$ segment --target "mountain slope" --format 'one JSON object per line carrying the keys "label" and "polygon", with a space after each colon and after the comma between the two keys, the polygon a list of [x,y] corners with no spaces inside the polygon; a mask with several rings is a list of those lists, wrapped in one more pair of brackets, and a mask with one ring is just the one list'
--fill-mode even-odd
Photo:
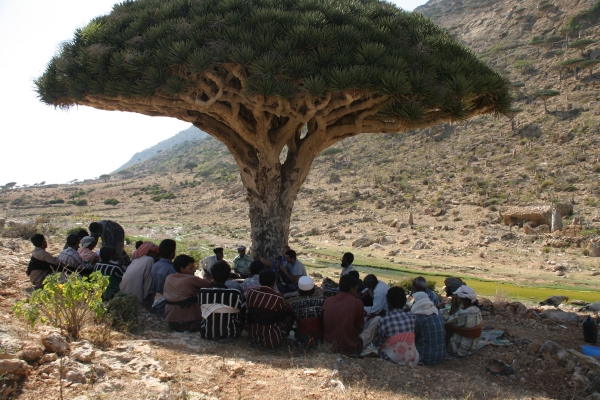
{"label": "mountain slope", "polygon": [[201,140],[208,138],[208,134],[191,125],[188,129],[184,130],[169,138],[158,143],[158,144],[134,154],[130,160],[112,173],[118,172],[153,157],[159,153],[172,148],[175,146],[188,141]]}

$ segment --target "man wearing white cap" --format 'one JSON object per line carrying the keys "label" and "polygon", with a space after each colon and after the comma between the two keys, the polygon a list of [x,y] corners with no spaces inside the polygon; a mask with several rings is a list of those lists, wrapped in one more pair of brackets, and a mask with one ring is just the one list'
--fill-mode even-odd
{"label": "man wearing white cap", "polygon": [[301,276],[298,281],[298,291],[301,298],[292,302],[292,308],[296,314],[297,326],[297,332],[296,336],[305,346],[314,347],[322,341],[323,331],[322,309],[325,299],[321,297],[313,297],[315,290],[314,280],[308,276]]}
{"label": "man wearing white cap", "polygon": [[462,357],[472,354],[476,351],[482,329],[482,319],[481,312],[476,305],[477,295],[473,289],[465,285],[459,287],[456,291],[452,293],[452,302],[450,311],[445,309],[441,312],[445,322],[446,335],[447,343],[447,350],[451,355]]}
{"label": "man wearing white cap", "polygon": [[246,246],[240,246],[236,248],[239,254],[239,255],[234,258],[233,263],[233,270],[243,278],[247,278],[249,276],[249,272],[250,264],[252,263],[252,259],[246,254]]}

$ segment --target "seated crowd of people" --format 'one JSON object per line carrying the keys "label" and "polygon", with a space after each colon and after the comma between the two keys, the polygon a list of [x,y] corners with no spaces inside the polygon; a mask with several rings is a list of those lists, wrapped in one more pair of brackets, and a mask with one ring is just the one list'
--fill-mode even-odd
{"label": "seated crowd of people", "polygon": [[[169,238],[157,245],[149,241],[136,243],[136,248],[130,258],[124,251],[124,230],[114,221],[101,221],[89,225],[90,234],[85,230],[67,237],[64,249],[57,258],[46,252],[47,244],[44,235],[36,234],[30,239],[35,247],[27,271],[34,289],[42,288],[45,277],[52,273],[88,275],[96,270],[109,277],[109,284],[102,298],[109,300],[118,292],[134,294],[140,303],[166,321],[172,330],[198,332],[202,338],[224,343],[236,341],[246,329],[250,343],[260,349],[275,350],[287,339],[302,347],[313,348],[324,343],[337,352],[351,356],[374,354],[401,365],[437,364],[447,358],[468,356],[476,351],[482,328],[482,319],[475,291],[459,279],[448,278],[444,289],[450,301],[446,305],[438,295],[427,287],[427,281],[422,277],[414,278],[409,294],[402,287],[391,287],[370,273],[362,280],[353,265],[354,255],[346,252],[342,258],[339,282],[328,281],[329,297],[315,284],[293,250],[284,245],[281,257],[271,260],[260,258],[252,260],[244,246],[237,247],[238,255],[233,261],[233,270],[224,258],[224,248],[215,248],[212,255],[199,261],[200,270],[195,269],[197,260],[186,254],[176,255],[177,243]],[[99,251],[94,250],[100,238],[103,244]]]}

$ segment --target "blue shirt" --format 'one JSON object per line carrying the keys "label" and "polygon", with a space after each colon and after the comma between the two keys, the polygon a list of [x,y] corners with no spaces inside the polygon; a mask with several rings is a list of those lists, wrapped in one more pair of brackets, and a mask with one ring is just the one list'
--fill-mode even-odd
{"label": "blue shirt", "polygon": [[168,275],[176,273],[173,264],[171,260],[165,258],[161,258],[158,262],[154,263],[151,270],[152,290],[156,293],[163,293],[164,286],[166,278]]}

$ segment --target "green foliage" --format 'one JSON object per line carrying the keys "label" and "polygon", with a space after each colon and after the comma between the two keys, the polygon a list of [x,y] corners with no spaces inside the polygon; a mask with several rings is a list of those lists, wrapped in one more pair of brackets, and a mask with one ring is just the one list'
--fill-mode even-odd
{"label": "green foliage", "polygon": [[538,36],[533,36],[531,40],[530,39],[530,44],[535,46],[537,45],[541,45],[544,43],[544,39],[542,37]]}
{"label": "green foliage", "polygon": [[514,62],[514,67],[521,70],[525,71],[529,71],[533,69],[534,68],[534,64],[532,61],[526,60],[518,60]]}
{"label": "green foliage", "polygon": [[343,150],[339,148],[331,147],[324,150],[324,151],[320,153],[320,156],[325,156],[334,155],[342,152]]}
{"label": "green foliage", "polygon": [[[390,282],[390,286],[396,286],[400,287],[404,289],[406,293],[411,292],[412,292],[412,279],[403,278],[400,282],[396,282],[392,281]],[[436,286],[436,282],[432,280],[427,280],[427,288],[432,291],[435,291]]]}
{"label": "green foliage", "polygon": [[164,200],[173,199],[177,197],[171,192],[166,192],[152,197],[151,200],[157,202],[159,202],[164,199]]}
{"label": "green foliage", "polygon": [[560,95],[560,91],[549,89],[545,89],[547,90],[541,90],[534,93],[534,97],[544,99],[544,100],[553,97]]}
{"label": "green foliage", "polygon": [[75,201],[75,205],[78,206],[87,206],[88,204],[87,200],[85,199],[80,199],[82,200]]}
{"label": "green foliage", "polygon": [[189,169],[191,174],[194,168],[198,167],[198,164],[194,162],[188,162],[182,167],[185,169]]}
{"label": "green foliage", "polygon": [[[392,115],[414,122],[447,116],[462,118],[469,109],[488,107],[490,112],[504,112],[511,107],[505,80],[450,34],[419,13],[406,13],[392,4],[375,0],[318,2],[310,0],[209,0],[195,1],[173,0],[137,0],[116,4],[111,14],[96,18],[85,27],[76,31],[73,39],[63,44],[58,55],[51,59],[44,74],[35,81],[41,101],[57,107],[68,107],[89,96],[100,98],[132,98],[134,102],[152,96],[180,101],[182,94],[203,99],[196,83],[211,74],[222,74],[223,66],[240,65],[234,86],[246,88],[240,92],[241,98],[254,94],[278,97],[289,100],[307,95],[319,98],[339,91],[360,90],[384,93],[390,97],[387,112],[380,114],[381,118]],[[437,110],[434,117],[424,110]],[[408,105],[398,106],[407,99]]]}
{"label": "green foliage", "polygon": [[580,40],[576,40],[570,43],[568,47],[570,48],[574,48],[578,49],[584,47],[586,47],[591,44],[596,43],[596,41],[591,39],[578,39]]}
{"label": "green foliage", "polygon": [[49,204],[63,204],[66,202],[62,199],[57,198],[57,199],[50,200],[48,203]]}
{"label": "green foliage", "polygon": [[88,277],[81,277],[76,274],[69,275],[65,283],[61,283],[61,274],[53,274],[47,277],[44,282],[44,288],[34,291],[30,299],[18,301],[12,310],[17,317],[23,317],[33,328],[38,322],[49,323],[64,330],[76,340],[83,326],[90,321],[93,316],[100,319],[104,314],[105,310],[102,300],[102,294],[107,288],[109,281],[108,277],[103,276],[100,272],[94,272]]}
{"label": "green foliage", "polygon": [[105,318],[111,322],[111,327],[117,330],[133,332],[137,329],[139,324],[138,319],[141,309],[137,295],[130,293],[123,293],[119,292],[106,304],[106,313]]}
{"label": "green foliage", "polygon": [[104,204],[107,205],[116,205],[120,203],[117,199],[113,198],[109,198],[109,199],[104,200]]}

